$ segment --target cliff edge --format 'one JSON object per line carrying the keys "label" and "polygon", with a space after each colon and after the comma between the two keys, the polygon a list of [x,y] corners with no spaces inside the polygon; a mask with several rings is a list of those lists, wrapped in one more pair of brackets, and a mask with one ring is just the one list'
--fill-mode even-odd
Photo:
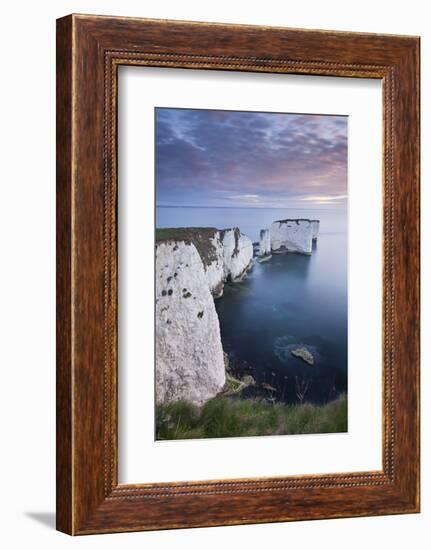
{"label": "cliff edge", "polygon": [[210,291],[202,259],[193,243],[181,241],[164,241],[156,245],[156,384],[156,403],[160,404],[180,400],[185,400],[198,405],[215,396],[225,385],[225,369],[219,322],[213,298]]}
{"label": "cliff edge", "polygon": [[253,264],[253,246],[251,240],[236,228],[223,230],[212,228],[169,228],[156,230],[156,254],[155,258],[156,290],[156,404],[182,400],[200,405],[220,392],[225,383],[225,369],[219,322],[213,299],[222,296],[225,282],[229,280],[236,282],[241,280]]}

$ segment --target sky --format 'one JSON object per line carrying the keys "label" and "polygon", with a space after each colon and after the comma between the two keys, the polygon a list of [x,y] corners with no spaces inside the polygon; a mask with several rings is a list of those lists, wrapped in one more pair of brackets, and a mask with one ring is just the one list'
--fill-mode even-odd
{"label": "sky", "polygon": [[347,116],[313,115],[230,111],[156,108],[156,200],[158,206],[255,207],[268,208],[343,208],[347,204]]}

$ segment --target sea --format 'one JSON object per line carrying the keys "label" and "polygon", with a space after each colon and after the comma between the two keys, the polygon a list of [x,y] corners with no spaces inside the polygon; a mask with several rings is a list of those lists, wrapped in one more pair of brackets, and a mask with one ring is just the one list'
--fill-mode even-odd
{"label": "sea", "polygon": [[[220,323],[223,348],[229,356],[230,362],[251,373],[258,383],[268,388],[268,395],[274,395],[274,399],[292,404],[306,402],[324,404],[347,392],[348,356],[347,342],[348,330],[347,255],[347,214],[344,209],[326,208],[300,209],[197,207],[156,207],[156,227],[215,227],[220,229],[237,227],[254,242],[258,241],[260,229],[269,227],[273,221],[288,218],[308,218],[320,220],[320,231],[311,256],[291,253],[273,256],[268,262],[256,263],[242,283],[226,283],[223,296],[215,301]],[[306,348],[315,357],[313,366],[294,356],[291,351],[302,347]]]}

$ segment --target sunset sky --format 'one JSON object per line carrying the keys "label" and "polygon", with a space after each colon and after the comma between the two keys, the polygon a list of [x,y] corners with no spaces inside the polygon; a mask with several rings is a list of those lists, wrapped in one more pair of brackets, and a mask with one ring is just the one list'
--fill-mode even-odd
{"label": "sunset sky", "polygon": [[347,198],[347,116],[302,115],[228,111],[156,108],[156,198],[158,206],[215,206],[281,208],[345,207]]}

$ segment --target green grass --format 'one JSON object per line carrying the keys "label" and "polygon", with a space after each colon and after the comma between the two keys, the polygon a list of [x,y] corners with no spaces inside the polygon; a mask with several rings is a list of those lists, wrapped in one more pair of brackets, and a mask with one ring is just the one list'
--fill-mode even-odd
{"label": "green grass", "polygon": [[208,227],[181,227],[179,228],[156,228],[155,238],[157,243],[165,241],[183,241],[187,243],[193,243],[197,249],[204,264],[209,265],[213,261],[217,259],[215,248],[212,243],[212,240],[218,230],[216,228]]}
{"label": "green grass", "polygon": [[291,434],[335,433],[347,431],[347,398],[344,394],[326,405],[318,406],[307,403],[296,405],[288,405],[280,403],[272,404],[258,399],[234,399],[227,397],[218,397],[211,400],[199,407],[186,402],[177,402],[157,407],[156,414],[156,438],[160,440],[209,438]]}
{"label": "green grass", "polygon": [[191,239],[197,235],[199,236],[212,237],[217,230],[216,228],[206,227],[173,227],[169,228],[156,228],[155,232],[156,241],[175,240],[184,240],[186,241]]}

